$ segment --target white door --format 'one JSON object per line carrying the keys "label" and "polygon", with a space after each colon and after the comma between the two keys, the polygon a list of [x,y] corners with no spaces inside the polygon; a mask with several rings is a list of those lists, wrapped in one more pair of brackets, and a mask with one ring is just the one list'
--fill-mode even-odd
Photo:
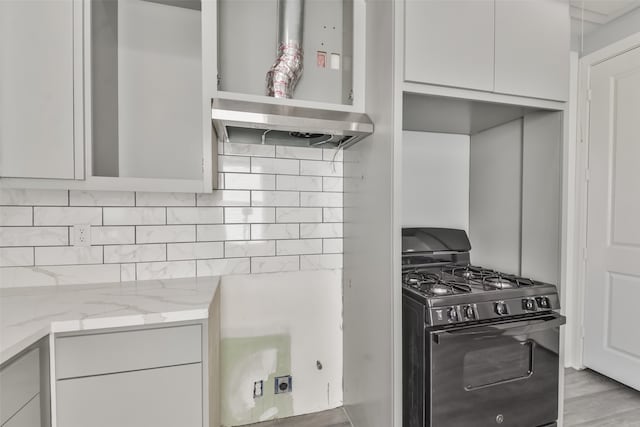
{"label": "white door", "polygon": [[589,132],[589,162],[587,252],[585,308],[584,365],[619,381],[640,390],[640,324],[637,319],[640,312],[640,48],[636,48],[592,67],[590,82],[592,93]]}

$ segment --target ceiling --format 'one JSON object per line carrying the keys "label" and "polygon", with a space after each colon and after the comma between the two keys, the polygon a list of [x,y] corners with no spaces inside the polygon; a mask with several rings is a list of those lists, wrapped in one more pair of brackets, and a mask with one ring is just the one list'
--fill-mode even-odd
{"label": "ceiling", "polygon": [[[570,0],[572,24],[572,32],[576,35],[580,35],[584,26],[584,35],[594,32],[598,28],[640,6],[640,0]],[[582,22],[584,18],[584,25]]]}

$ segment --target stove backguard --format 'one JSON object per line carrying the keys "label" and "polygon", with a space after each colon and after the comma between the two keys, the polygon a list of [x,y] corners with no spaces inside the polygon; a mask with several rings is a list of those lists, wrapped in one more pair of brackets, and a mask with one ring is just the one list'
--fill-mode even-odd
{"label": "stove backguard", "polygon": [[402,255],[424,253],[453,252],[469,252],[471,249],[471,244],[465,231],[458,229],[424,227],[420,228],[403,228],[402,233]]}

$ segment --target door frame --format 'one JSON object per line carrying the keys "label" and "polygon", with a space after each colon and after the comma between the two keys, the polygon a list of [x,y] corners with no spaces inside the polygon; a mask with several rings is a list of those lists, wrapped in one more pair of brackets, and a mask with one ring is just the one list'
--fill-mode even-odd
{"label": "door frame", "polygon": [[578,94],[576,107],[577,119],[575,138],[575,150],[570,154],[575,165],[575,190],[574,195],[570,190],[567,196],[574,198],[568,202],[573,206],[575,214],[574,218],[569,218],[569,228],[573,235],[570,245],[574,256],[567,260],[567,270],[573,280],[567,280],[565,310],[567,318],[565,365],[577,369],[584,369],[583,356],[584,321],[584,309],[586,289],[587,231],[588,184],[589,175],[588,166],[590,97],[589,88],[592,68],[596,65],[640,46],[640,31],[583,57],[579,59],[578,82]]}

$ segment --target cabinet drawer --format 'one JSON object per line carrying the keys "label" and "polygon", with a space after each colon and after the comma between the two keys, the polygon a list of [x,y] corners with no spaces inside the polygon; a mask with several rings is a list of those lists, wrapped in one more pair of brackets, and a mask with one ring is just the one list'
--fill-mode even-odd
{"label": "cabinet drawer", "polygon": [[40,396],[38,393],[32,400],[10,419],[7,423],[2,425],[2,427],[42,427],[41,415]]}
{"label": "cabinet drawer", "polygon": [[58,425],[62,427],[140,427],[144,426],[165,427],[203,427],[202,396],[202,382],[203,376],[202,367],[200,363],[194,364],[91,377],[69,379],[57,382],[57,415]]}
{"label": "cabinet drawer", "polygon": [[39,348],[35,348],[23,355],[4,367],[0,371],[0,425],[3,424],[38,393],[40,388],[40,367],[39,362],[40,352]]}
{"label": "cabinet drawer", "polygon": [[202,358],[202,325],[188,325],[153,329],[148,329],[119,332],[98,333],[89,335],[69,336],[56,338],[56,379],[61,379],[153,368],[199,362]]}

